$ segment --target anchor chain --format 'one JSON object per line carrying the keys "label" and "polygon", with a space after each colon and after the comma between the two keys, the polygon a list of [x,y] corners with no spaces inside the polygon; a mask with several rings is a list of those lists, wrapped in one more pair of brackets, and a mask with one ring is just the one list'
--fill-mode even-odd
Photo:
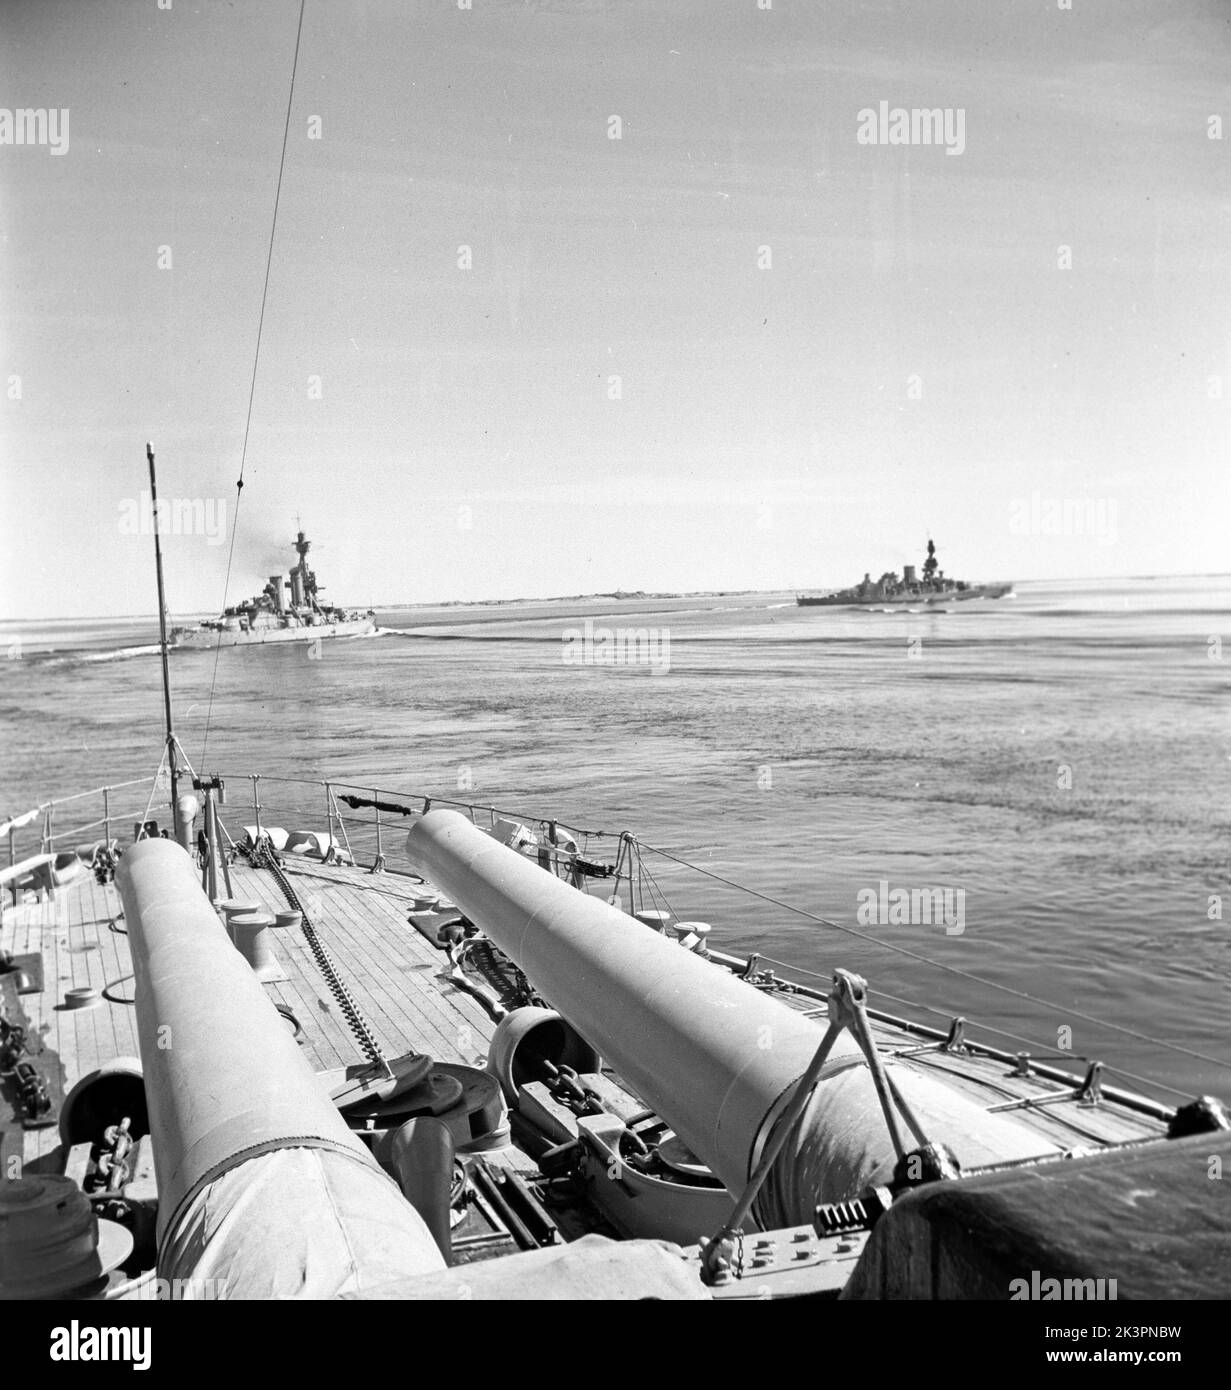
{"label": "anchor chain", "polygon": [[[612,1113],[597,1092],[585,1084],[575,1069],[562,1063],[554,1064],[546,1058],[538,1058],[537,1063],[538,1077],[554,1100],[573,1112],[577,1117]],[[653,1158],[653,1151],[630,1124],[626,1124],[620,1143],[629,1150],[631,1160],[639,1167],[649,1164]]]}
{"label": "anchor chain", "polygon": [[545,1058],[540,1058],[538,1062],[540,1077],[552,1098],[579,1116],[605,1113],[606,1107],[597,1093],[582,1083],[576,1070],[564,1064],[556,1065]]}
{"label": "anchor chain", "polygon": [[337,966],[272,851],[267,838],[262,836],[255,847],[247,852],[254,867],[269,870],[289,907],[301,915],[301,930],[319,970],[361,1049],[370,1062],[388,1070],[388,1064],[371,1028],[343,980]]}

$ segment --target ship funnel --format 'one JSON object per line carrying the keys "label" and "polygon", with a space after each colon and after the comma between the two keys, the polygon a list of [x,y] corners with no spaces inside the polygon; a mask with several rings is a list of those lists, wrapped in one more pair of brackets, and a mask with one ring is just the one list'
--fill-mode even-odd
{"label": "ship funnel", "polygon": [[[418,820],[407,837],[411,865],[444,893],[524,971],[538,992],[592,1045],[623,1079],[736,1194],[740,1193],[824,1036],[820,1024],[603,902],[584,894],[480,830],[456,812],[438,809]],[[850,1200],[870,1184],[889,1181],[897,1159],[866,1060],[851,1036],[840,1034],[823,1068],[815,1092],[770,1171],[755,1210],[766,1227],[810,1223],[817,1203]],[[1056,1152],[1056,1147],[1006,1117],[993,1115],[905,1062],[886,1061],[885,1069],[933,1143],[946,1143],[965,1167]]]}
{"label": "ship funnel", "polygon": [[116,870],[133,957],[137,1024],[159,1193],[159,1275],[209,1295],[232,1298],[323,1298],[363,1294],[378,1285],[445,1267],[425,1224],[345,1124],[250,968],[231,943],[197,882],[190,855],[171,841],[151,838],[128,848]]}
{"label": "ship funnel", "polygon": [[272,600],[274,611],[280,614],[284,611],[283,590],[284,581],[282,574],[274,574],[269,576],[269,584],[268,589]]}

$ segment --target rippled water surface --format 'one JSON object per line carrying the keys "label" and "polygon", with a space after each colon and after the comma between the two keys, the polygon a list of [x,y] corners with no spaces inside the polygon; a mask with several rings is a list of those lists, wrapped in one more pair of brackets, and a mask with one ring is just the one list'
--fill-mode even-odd
{"label": "rippled water surface", "polygon": [[[323,643],[315,660],[303,644],[171,654],[178,731],[194,764],[230,775],[228,818],[243,822],[244,773],[351,781],[507,805],[577,825],[632,830],[644,840],[775,898],[907,949],[897,954],[650,857],[646,860],[677,912],[712,921],[722,944],[755,950],[822,973],[842,964],[864,972],[875,990],[997,1023],[1056,1052],[1060,1027],[1072,1027],[1071,1051],[1184,1089],[1231,1095],[1231,1069],[1092,1024],[1057,1005],[1230,1062],[1231,924],[1211,915],[1211,896],[1228,897],[1231,800],[1231,578],[1019,585],[1016,598],[915,613],[796,608],[791,595],[433,608],[380,613],[382,637]],[[0,664],[5,753],[0,773],[0,812],[151,771],[160,748],[162,708],[155,626],[148,620],[8,625],[0,640],[13,658]],[[946,886],[965,895],[961,932],[936,924],[859,926],[859,891]],[[595,630],[639,627],[659,633],[659,666],[576,664],[562,658],[589,616]],[[307,788],[302,802],[324,826],[324,794]],[[261,791],[267,806],[294,794],[271,781]],[[992,984],[1049,1001],[1033,1003]]]}

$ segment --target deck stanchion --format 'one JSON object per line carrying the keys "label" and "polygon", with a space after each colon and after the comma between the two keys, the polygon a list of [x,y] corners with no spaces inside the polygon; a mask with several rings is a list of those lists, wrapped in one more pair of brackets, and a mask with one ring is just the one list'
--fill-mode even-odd
{"label": "deck stanchion", "polygon": [[102,790],[103,798],[105,835],[105,840],[108,847],[110,846],[111,836],[111,828],[109,796],[110,788],[105,786]]}
{"label": "deck stanchion", "polygon": [[[340,848],[336,851],[340,862],[349,862],[353,864],[357,862],[350,842],[343,815],[338,804],[331,784],[327,783],[327,801],[337,822],[337,826],[347,859],[344,861],[339,858],[343,852]],[[332,824],[329,830],[332,836]],[[331,845],[331,851],[335,848]]]}
{"label": "deck stanchion", "polygon": [[385,858],[383,853],[381,812],[379,798],[377,794],[377,789],[373,788],[371,793],[375,806],[376,844],[376,860],[373,866],[374,871],[384,870],[385,865]]}
{"label": "deck stanchion", "polygon": [[218,857],[217,832],[212,790],[206,796],[207,833],[209,844],[209,856],[208,865],[209,881],[208,890],[211,903],[219,900],[217,867]]}
{"label": "deck stanchion", "polygon": [[260,819],[260,812],[261,808],[258,796],[258,783],[260,779],[260,774],[250,775],[253,791],[253,807],[257,840],[259,841],[262,833]]}

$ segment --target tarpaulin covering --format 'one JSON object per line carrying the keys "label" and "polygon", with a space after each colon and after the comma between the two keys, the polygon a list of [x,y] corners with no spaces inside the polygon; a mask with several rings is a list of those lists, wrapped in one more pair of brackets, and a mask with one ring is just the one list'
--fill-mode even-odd
{"label": "tarpaulin covering", "polygon": [[193,1279],[195,1296],[234,1299],[326,1299],[345,1294],[362,1297],[391,1280],[443,1269],[444,1261],[418,1215],[381,1171],[336,1151],[318,1148],[286,1148],[250,1159],[203,1187],[183,1208],[166,1240],[158,1266],[161,1279]]}

